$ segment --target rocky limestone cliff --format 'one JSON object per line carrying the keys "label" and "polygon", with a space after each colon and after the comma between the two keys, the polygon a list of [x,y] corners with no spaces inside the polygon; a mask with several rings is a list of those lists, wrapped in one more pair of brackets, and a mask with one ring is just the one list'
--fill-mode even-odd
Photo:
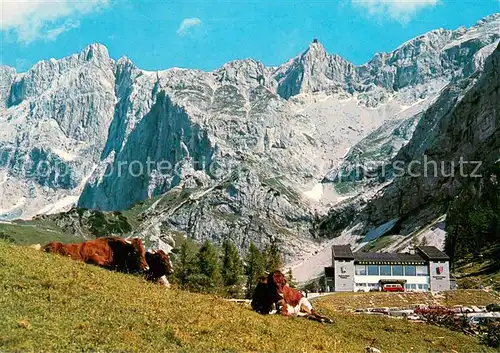
{"label": "rocky limestone cliff", "polygon": [[88,46],[82,53],[58,61],[53,59],[40,62],[25,73],[16,75],[11,85],[5,102],[6,108],[0,110],[0,172],[1,176],[0,189],[0,214],[5,218],[15,218],[47,212],[55,205],[73,204],[78,198],[87,178],[99,162],[101,153],[106,141],[115,103],[114,82],[114,63],[109,57],[105,47],[98,45]]}
{"label": "rocky limestone cliff", "polygon": [[[419,122],[411,139],[390,161],[392,165],[397,161],[401,161],[407,166],[414,163],[411,169],[407,169],[404,175],[396,177],[387,185],[381,187],[371,199],[362,201],[361,197],[356,197],[333,210],[320,226],[321,230],[327,232],[333,231],[340,235],[350,233],[355,234],[362,243],[382,236],[397,235],[394,239],[400,250],[407,248],[415,235],[420,242],[426,234],[428,225],[441,222],[450,205],[466,186],[488,175],[482,175],[500,161],[500,45],[487,60],[483,70],[478,71],[469,77],[448,86],[434,103],[425,112]],[[375,236],[371,239],[366,238],[371,232]],[[350,217],[339,217],[346,214]]]}

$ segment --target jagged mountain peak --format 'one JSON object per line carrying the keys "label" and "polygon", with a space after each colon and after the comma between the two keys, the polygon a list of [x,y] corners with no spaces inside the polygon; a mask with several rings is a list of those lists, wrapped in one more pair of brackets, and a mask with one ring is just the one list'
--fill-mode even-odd
{"label": "jagged mountain peak", "polygon": [[322,44],[316,39],[310,43],[308,47],[300,56],[302,60],[306,60],[312,57],[324,57],[328,55],[328,54],[326,50]]}
{"label": "jagged mountain peak", "polygon": [[94,43],[88,45],[79,52],[59,59],[51,58],[47,60],[40,60],[27,71],[21,75],[28,76],[33,72],[39,72],[45,70],[52,70],[61,73],[66,70],[74,68],[76,66],[84,64],[87,62],[97,63],[95,64],[113,62],[109,55],[107,47],[99,43]]}
{"label": "jagged mountain peak", "polygon": [[276,69],[273,75],[278,84],[277,93],[283,98],[287,99],[300,93],[306,93],[335,90],[339,87],[343,87],[348,78],[352,73],[353,65],[348,61],[337,55],[330,55],[319,41],[315,38],[305,51],[290,60]]}
{"label": "jagged mountain peak", "polygon": [[[395,54],[407,48],[413,48],[425,45],[427,46],[431,46],[438,49],[442,47],[442,43],[448,41],[452,36],[455,31],[441,28],[442,29],[436,29],[423,34],[411,39],[397,47],[391,54]],[[457,32],[461,32],[460,28]]]}
{"label": "jagged mountain peak", "polygon": [[0,65],[0,74],[10,73],[13,72],[15,73],[16,71],[17,70],[13,67],[6,65]]}
{"label": "jagged mountain peak", "polygon": [[87,46],[80,52],[80,56],[84,58],[87,62],[93,59],[96,60],[109,60],[110,58],[108,50],[106,46],[102,44],[98,43],[92,43]]}
{"label": "jagged mountain peak", "polygon": [[250,84],[251,86],[263,84],[264,85],[267,81],[267,70],[264,64],[254,59],[239,59],[228,62],[220,68],[214,71],[213,73],[217,81],[221,82],[225,82],[233,84]]}
{"label": "jagged mountain peak", "polygon": [[67,75],[76,70],[86,70],[90,72],[95,72],[99,70],[110,71],[115,62],[109,57],[108,49],[102,44],[95,43],[89,45],[78,53],[58,59],[53,58],[46,60],[42,60],[38,62],[26,72],[17,74],[10,88],[9,96],[6,103],[7,107],[18,105],[27,99],[38,97],[44,92],[54,86],[57,81],[62,80],[61,83],[65,82],[63,78]]}
{"label": "jagged mountain peak", "polygon": [[495,13],[490,15],[489,15],[479,20],[474,26],[474,27],[483,25],[491,23],[500,21],[500,13]]}
{"label": "jagged mountain peak", "polygon": [[[476,33],[479,35],[487,36],[489,34],[495,34],[499,37],[500,29],[500,13],[496,13],[485,17],[477,22],[472,26],[468,28],[464,26],[462,26],[454,30],[452,30],[441,28],[435,29],[413,38],[399,45],[394,51],[380,54],[393,55],[402,50],[408,47],[414,47],[425,44],[431,45],[436,48],[443,48],[445,44],[449,44],[465,35],[466,34],[471,34]],[[450,43],[446,43],[448,40]]]}
{"label": "jagged mountain peak", "polygon": [[[483,61],[484,52],[477,59],[473,58],[479,50],[497,41],[500,37],[500,16],[495,14],[481,20],[473,27],[454,30],[440,29],[433,30],[412,39],[400,45],[392,52],[375,54],[369,62],[360,66],[355,66],[340,56],[329,54],[318,40],[314,40],[305,51],[279,67],[275,70],[274,77],[278,84],[277,93],[286,100],[300,93],[312,93],[321,91],[345,94],[363,93],[363,105],[376,106],[387,99],[393,92],[416,87],[416,94],[410,93],[405,98],[406,104],[411,105],[418,100],[438,91],[447,83],[458,77],[468,76],[479,67]],[[424,86],[424,82],[432,82],[430,85]],[[364,92],[372,92],[368,98]]]}
{"label": "jagged mountain peak", "polygon": [[246,58],[244,59],[238,59],[232,60],[226,63],[220,68],[215,70],[215,71],[222,70],[229,67],[235,67],[240,66],[238,67],[247,66],[263,66],[265,65],[261,62],[252,58]]}
{"label": "jagged mountain peak", "polygon": [[133,61],[129,58],[126,56],[122,56],[117,60],[115,64],[117,68],[130,67],[137,68],[137,67]]}

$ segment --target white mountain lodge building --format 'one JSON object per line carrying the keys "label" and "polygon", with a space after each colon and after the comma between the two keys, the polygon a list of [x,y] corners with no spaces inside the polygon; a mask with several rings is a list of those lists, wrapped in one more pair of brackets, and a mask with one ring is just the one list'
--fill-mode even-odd
{"label": "white mountain lodge building", "polygon": [[404,286],[405,291],[441,291],[450,289],[449,257],[434,246],[422,246],[409,253],[352,252],[349,245],[334,245],[332,249],[332,267],[325,267],[325,276],[327,291],[360,291],[381,290],[383,284],[390,283],[398,283]]}

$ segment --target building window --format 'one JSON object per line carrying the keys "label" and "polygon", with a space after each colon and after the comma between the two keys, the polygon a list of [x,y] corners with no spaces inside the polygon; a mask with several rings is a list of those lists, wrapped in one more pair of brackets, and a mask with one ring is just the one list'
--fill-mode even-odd
{"label": "building window", "polygon": [[392,275],[395,276],[403,276],[403,266],[401,265],[393,265],[392,268]]}
{"label": "building window", "polygon": [[355,274],[358,275],[364,275],[368,274],[366,272],[366,265],[356,265],[355,268]]}
{"label": "building window", "polygon": [[424,284],[422,285],[424,290],[428,290],[429,289],[429,285],[428,284]]}
{"label": "building window", "polygon": [[415,291],[417,288],[417,284],[407,284],[409,283],[405,284],[405,289],[408,291]]}
{"label": "building window", "polygon": [[389,265],[381,265],[380,268],[380,275],[387,276],[391,276],[391,266]]}
{"label": "building window", "polygon": [[377,265],[368,265],[367,268],[368,275],[379,275],[379,266]]}
{"label": "building window", "polygon": [[416,274],[416,266],[410,265],[408,265],[404,267],[405,272],[405,276],[415,276]]}
{"label": "building window", "polygon": [[428,276],[428,267],[426,266],[417,266],[416,269],[416,275],[419,276]]}

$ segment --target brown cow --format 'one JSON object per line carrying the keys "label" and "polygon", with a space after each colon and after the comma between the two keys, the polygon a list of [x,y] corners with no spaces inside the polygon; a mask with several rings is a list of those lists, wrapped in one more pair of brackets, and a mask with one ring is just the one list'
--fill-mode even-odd
{"label": "brown cow", "polygon": [[68,256],[74,260],[82,261],[86,263],[95,265],[117,271],[129,273],[134,273],[148,271],[149,267],[145,258],[145,249],[141,240],[137,238],[127,240],[116,237],[107,237],[74,244],[65,244],[58,242],[51,242],[43,247],[44,251],[64,256]]}
{"label": "brown cow", "polygon": [[261,279],[254,293],[252,301],[252,308],[257,311],[263,314],[273,313],[273,306],[274,304],[282,316],[304,316],[310,319],[321,322],[334,323],[330,318],[320,315],[312,306],[308,299],[303,296],[300,292],[288,286],[285,276],[279,271],[275,271],[270,273],[265,281]]}
{"label": "brown cow", "polygon": [[146,252],[146,260],[149,266],[149,269],[146,273],[146,279],[152,282],[157,283],[168,288],[170,285],[167,279],[167,276],[172,274],[174,270],[170,259],[169,255],[162,250],[157,250],[153,252]]}

